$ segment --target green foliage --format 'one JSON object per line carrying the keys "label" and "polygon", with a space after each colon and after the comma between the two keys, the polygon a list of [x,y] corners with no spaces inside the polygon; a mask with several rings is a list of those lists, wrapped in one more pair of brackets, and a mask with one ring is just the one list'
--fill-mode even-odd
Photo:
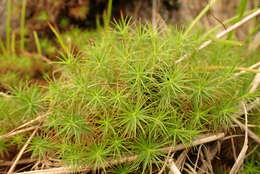
{"label": "green foliage", "polygon": [[67,164],[71,166],[69,167],[76,168],[80,166],[80,165],[84,163],[84,160],[82,160],[86,157],[86,153],[83,151],[86,150],[83,146],[78,145],[74,144],[66,144],[64,143],[59,146],[59,157]]}
{"label": "green foliage", "polygon": [[260,152],[259,147],[256,151],[247,158],[246,159],[244,166],[241,173],[244,174],[259,174],[260,172]]}
{"label": "green foliage", "polygon": [[[85,44],[80,55],[68,52],[63,54],[59,63],[63,67],[59,68],[62,74],[60,78],[50,82],[46,98],[53,113],[50,118],[49,129],[54,129],[57,137],[61,142],[76,142],[86,146],[86,163],[93,165],[96,170],[106,166],[110,158],[117,158],[128,152],[138,154],[138,160],[132,164],[131,171],[136,169],[148,174],[155,166],[159,167],[162,155],[160,149],[165,146],[180,143],[187,144],[200,133],[208,130],[208,128],[215,130],[227,127],[231,122],[231,118],[241,100],[251,101],[256,97],[249,95],[250,82],[254,75],[241,76],[234,80],[233,76],[236,71],[235,67],[240,66],[239,62],[243,62],[243,67],[254,63],[258,60],[252,58],[250,62],[246,62],[234,45],[220,46],[214,44],[204,51],[194,52],[200,41],[199,34],[187,35],[175,29],[170,29],[165,33],[154,32],[151,26],[143,25],[132,27],[130,20],[125,19],[115,23],[115,30],[109,29],[101,31],[99,35],[93,35],[93,42]],[[191,55],[187,64],[185,61],[177,65],[173,63],[185,54]],[[210,69],[209,66],[227,66],[231,67],[224,69]],[[64,39],[59,35],[59,42],[63,44],[62,48],[68,48],[65,44]],[[88,143],[84,142],[82,137],[88,137]],[[203,66],[199,58],[204,60]],[[95,137],[95,140],[91,139],[91,135]]]}
{"label": "green foliage", "polygon": [[7,144],[4,140],[0,140],[0,158],[3,158],[8,152],[8,145]]}
{"label": "green foliage", "polygon": [[41,92],[41,89],[37,87],[32,86],[30,87],[25,87],[27,88],[21,87],[17,88],[13,88],[12,92],[14,95],[14,100],[16,101],[17,105],[15,112],[21,113],[21,115],[25,118],[31,118],[37,115],[43,108],[43,100]]}
{"label": "green foliage", "polygon": [[57,115],[52,115],[50,118],[50,123],[47,127],[57,129],[57,136],[61,136],[64,140],[65,142],[74,141],[77,143],[79,143],[82,139],[82,137],[85,137],[91,133],[91,127],[83,117],[76,112],[69,113],[65,112],[60,112],[62,113],[57,113]]}
{"label": "green foliage", "polygon": [[161,157],[164,156],[161,151],[161,147],[162,148],[164,144],[161,141],[160,143],[153,139],[145,137],[140,137],[134,146],[134,150],[137,152],[138,156],[137,160],[135,162],[137,166],[137,167],[141,165],[143,169],[142,168],[142,173],[152,173],[153,165],[153,164],[158,168],[160,167],[163,162],[162,163]]}
{"label": "green foliage", "polygon": [[104,168],[103,169],[107,166],[108,162],[109,149],[103,144],[95,144],[97,143],[90,145],[87,150],[86,155],[85,162],[90,165],[93,166],[94,170],[96,170],[100,168]]}
{"label": "green foliage", "polygon": [[[12,96],[9,102],[0,100],[0,106],[5,107],[0,116],[0,123],[11,119],[12,114],[17,116],[17,120],[24,119],[28,120],[42,113],[51,112],[48,118],[44,120],[42,129],[32,141],[29,149],[32,153],[32,157],[43,158],[50,153],[73,167],[77,167],[83,164],[93,166],[95,170],[104,170],[112,159],[117,159],[132,154],[137,155],[137,160],[131,163],[129,168],[124,167],[113,169],[114,173],[130,173],[136,171],[140,173],[152,173],[153,168],[160,168],[163,157],[162,148],[180,143],[188,144],[200,133],[226,128],[231,124],[232,116],[237,110],[241,101],[252,101],[259,95],[259,91],[253,94],[249,93],[251,82],[255,74],[248,72],[238,77],[234,77],[238,66],[246,67],[257,62],[259,57],[250,55],[250,59],[246,59],[242,53],[246,50],[242,47],[238,48],[231,44],[223,46],[223,42],[218,42],[199,52],[195,50],[201,42],[200,33],[194,33],[190,35],[174,28],[170,28],[163,33],[153,30],[150,25],[140,25],[131,23],[131,19],[122,19],[114,24],[114,29],[107,26],[105,30],[95,34],[91,33],[83,34],[84,38],[78,38],[82,31],[77,29],[61,35],[54,27],[50,26],[56,37],[61,48],[60,59],[56,64],[57,69],[54,76],[48,78],[48,86],[42,88],[28,85],[22,88],[14,88],[11,92]],[[48,41],[36,37],[39,53],[50,46]],[[188,55],[188,59],[176,64],[175,62],[184,55]],[[3,128],[4,133],[18,123],[14,123],[12,126]],[[26,62],[19,61],[29,68],[30,61]],[[22,137],[17,137],[16,145],[22,141]],[[9,66],[17,59],[13,59]]]}
{"label": "green foliage", "polygon": [[29,150],[33,152],[32,153],[31,157],[33,158],[44,159],[49,151],[52,149],[53,145],[50,140],[49,140],[46,138],[38,136],[35,137],[34,137],[30,144],[29,149]]}

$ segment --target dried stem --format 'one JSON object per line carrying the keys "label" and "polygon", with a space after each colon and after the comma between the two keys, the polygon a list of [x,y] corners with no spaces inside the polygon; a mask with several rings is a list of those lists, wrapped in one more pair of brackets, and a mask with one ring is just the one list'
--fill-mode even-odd
{"label": "dried stem", "polygon": [[11,137],[21,133],[30,131],[35,129],[37,126],[35,126],[27,128],[12,132],[10,132],[4,135],[0,136],[0,141],[2,139]]}
{"label": "dried stem", "polygon": [[[174,146],[163,148],[160,150],[164,153],[170,153],[178,151],[191,147],[215,141],[223,138],[226,135],[223,133],[217,133],[219,134],[207,135],[200,135],[203,137],[197,139],[191,143],[189,144],[181,144]],[[54,174],[52,173],[59,174],[63,174],[75,172],[75,169],[74,169],[67,167],[57,167],[59,168],[54,168],[42,170],[38,170],[26,172],[22,172],[18,174]],[[114,165],[123,164],[121,163],[131,162],[137,159],[138,157],[138,155],[133,155],[131,156],[127,156],[123,158],[116,160],[110,160],[110,162],[104,167],[110,167]],[[84,172],[91,170],[91,166],[83,166],[76,169],[77,172],[81,172],[86,171]]]}
{"label": "dried stem", "polygon": [[[243,19],[231,26],[225,30],[216,35],[216,38],[221,38],[230,32],[236,29],[247,22],[260,14],[260,9],[247,16]],[[197,49],[198,51],[206,47],[212,43],[214,41],[210,40],[207,40],[209,41],[206,41],[200,45]],[[189,57],[189,55],[187,54],[183,56],[179,59],[175,61],[176,64],[180,62]]]}
{"label": "dried stem", "polygon": [[35,129],[24,145],[20,151],[19,152],[15,160],[7,173],[8,174],[12,174],[18,162],[22,156],[22,155],[29,144],[36,133],[38,131],[39,127],[39,126],[35,128]]}
{"label": "dried stem", "polygon": [[248,126],[247,128],[248,122],[248,115],[246,107],[246,106],[243,102],[243,106],[245,114],[245,137],[244,144],[240,153],[238,157],[230,171],[229,174],[235,174],[239,172],[239,170],[241,167],[243,163],[246,156],[246,154],[248,147]]}

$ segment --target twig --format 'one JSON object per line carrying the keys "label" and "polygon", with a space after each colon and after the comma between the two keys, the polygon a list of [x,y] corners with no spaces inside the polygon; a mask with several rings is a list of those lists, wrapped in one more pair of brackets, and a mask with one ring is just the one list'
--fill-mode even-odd
{"label": "twig", "polygon": [[178,168],[174,162],[173,159],[169,159],[168,161],[170,170],[172,174],[181,174],[180,170]]}
{"label": "twig", "polygon": [[[260,13],[260,9],[251,14],[247,16],[243,19],[231,26],[225,30],[216,35],[216,38],[221,38],[230,32],[236,29],[253,18],[259,15]],[[205,42],[197,49],[200,50],[206,47],[211,43],[212,43],[212,40],[210,40]]]}
{"label": "twig", "polygon": [[260,144],[260,137],[256,135],[256,134],[243,124],[237,119],[233,117],[232,116],[232,120],[244,130],[248,129],[247,130],[248,132],[248,136],[253,139],[253,140],[259,144]]}
{"label": "twig", "polygon": [[[189,174],[197,174],[197,172],[193,169],[193,167],[189,164],[188,163],[185,164],[189,168],[189,170],[185,168],[184,168],[185,171],[188,172]],[[190,170],[190,171],[189,171]]]}
{"label": "twig", "polygon": [[164,171],[167,166],[168,160],[174,157],[175,153],[174,152],[171,156],[170,154],[171,154],[170,150],[167,155],[166,159],[162,167],[158,173],[159,174],[163,174]]}
{"label": "twig", "polygon": [[170,149],[172,152],[181,150],[191,147],[196,146],[202,144],[204,144],[218,140],[223,138],[226,135],[223,133],[219,133],[217,134],[210,135],[208,136],[204,135],[203,134],[204,138],[200,138],[194,141],[190,144],[185,145],[183,144],[177,145],[174,147],[170,147],[164,148],[163,147],[162,152],[167,153]]}
{"label": "twig", "polygon": [[[180,144],[176,146],[163,148],[162,147],[161,152],[166,153],[170,153],[185,149],[191,147],[215,141],[223,138],[225,134],[223,133],[217,133],[219,134],[207,135],[202,135],[203,137],[197,139],[190,144],[186,145],[184,144]],[[64,174],[74,172],[81,172],[86,171],[84,172],[91,170],[92,167],[87,165],[88,166],[84,166],[80,167],[77,169],[76,170],[69,167],[61,167],[48,169],[42,170],[38,170],[26,172],[22,172],[18,174]],[[123,158],[116,160],[110,160],[110,162],[104,167],[110,167],[114,165],[120,164],[133,161],[137,159],[138,157],[138,155],[134,155],[130,156],[127,156]]]}
{"label": "twig", "polygon": [[200,145],[198,151],[196,160],[194,166],[194,171],[196,171],[198,165],[199,157],[200,159],[200,154],[202,146],[203,145]]}
{"label": "twig", "polygon": [[30,127],[23,129],[13,132],[10,132],[4,135],[0,136],[0,141],[2,139],[11,137],[21,133],[30,131],[35,129],[37,126],[32,126],[34,127]]}
{"label": "twig", "polygon": [[176,161],[175,163],[178,168],[182,169],[186,160],[187,156],[188,153],[190,149],[185,149],[179,156]]}
{"label": "twig", "polygon": [[206,172],[204,171],[211,173],[215,173],[213,172],[212,161],[216,155],[218,151],[217,143],[214,144],[210,146],[211,145],[208,145],[203,147],[203,152],[201,153],[202,159],[201,158],[202,163],[201,167],[199,168],[200,170],[196,173],[201,174]]}
{"label": "twig", "polygon": [[20,151],[19,152],[15,160],[7,173],[8,174],[12,174],[18,162],[22,156],[22,155],[32,139],[36,133],[39,128],[39,126],[35,128],[35,129],[24,145]]}
{"label": "twig", "polygon": [[7,98],[10,98],[11,96],[3,92],[0,92],[0,96]]}
{"label": "twig", "polygon": [[37,120],[41,120],[46,117],[50,115],[50,112],[47,112],[47,113],[40,115],[34,119],[30,121],[25,123],[22,125],[21,125],[10,132],[13,132],[17,130],[25,127],[32,124],[33,123],[39,121]]}
{"label": "twig", "polygon": [[237,160],[237,156],[236,149],[234,143],[234,139],[233,138],[229,139],[231,140],[232,149],[234,160]]}
{"label": "twig", "polygon": [[238,157],[230,171],[229,174],[234,174],[238,173],[239,169],[240,169],[243,162],[246,156],[246,154],[248,147],[248,126],[247,128],[248,120],[248,115],[246,107],[244,103],[243,102],[243,106],[245,114],[245,137],[244,144],[240,153]]}
{"label": "twig", "polygon": [[259,148],[259,145],[256,145],[251,151],[247,153],[246,158],[253,154],[255,151],[256,150]]}
{"label": "twig", "polygon": [[[252,82],[252,86],[249,92],[250,93],[251,93],[255,92],[260,83],[260,74],[256,74],[254,80]],[[260,71],[260,68],[259,69]]]}
{"label": "twig", "polygon": [[28,122],[27,122],[20,126],[16,128],[4,135],[0,136],[0,140],[5,138],[9,137],[25,132],[35,129],[35,126],[34,126],[27,128],[23,128],[33,123],[43,119],[43,118],[47,117],[50,113],[46,113],[42,115],[41,115],[34,119]]}
{"label": "twig", "polygon": [[[259,65],[260,67],[260,62],[258,62],[254,64],[249,67],[246,68],[248,69],[253,69],[258,67]],[[234,77],[237,77],[247,72],[243,70],[242,71],[235,74],[234,73]]]}
{"label": "twig", "polygon": [[[17,164],[25,164],[32,163],[36,161],[36,159],[24,159],[19,161],[18,160]],[[11,166],[13,163],[13,161],[6,161],[0,160],[0,166]]]}
{"label": "twig", "polygon": [[[225,30],[216,35],[216,38],[221,38],[230,32],[236,29],[253,18],[259,15],[260,13],[260,9],[247,16],[238,22],[231,26]],[[197,51],[198,51],[208,46],[209,45],[214,41],[211,40],[207,40],[209,41],[206,41],[200,45],[197,49]],[[179,59],[175,61],[176,64],[180,62],[189,57],[189,54],[187,54],[183,56]]]}
{"label": "twig", "polygon": [[152,26],[154,31],[155,31],[157,26],[156,22],[156,18],[157,4],[157,0],[153,0],[152,3]]}
{"label": "twig", "polygon": [[23,50],[22,55],[29,57],[36,57],[41,59],[48,64],[52,64],[55,63],[51,61],[51,60],[44,56],[39,54],[32,53],[25,51],[24,52]]}

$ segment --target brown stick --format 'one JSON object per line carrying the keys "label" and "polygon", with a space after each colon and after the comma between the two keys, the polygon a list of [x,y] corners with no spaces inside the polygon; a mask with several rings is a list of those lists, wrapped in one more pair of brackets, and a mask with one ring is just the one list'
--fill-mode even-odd
{"label": "brown stick", "polygon": [[[174,152],[198,145],[207,143],[221,139],[226,135],[223,133],[217,133],[219,134],[205,135],[200,135],[204,137],[202,137],[195,140],[190,144],[181,144],[171,147],[162,148],[161,151],[164,153]],[[87,165],[88,166],[84,166],[80,167],[77,169],[76,170],[69,167],[61,167],[48,169],[42,170],[38,170],[26,172],[22,172],[18,174],[63,174],[75,172],[84,172],[88,171],[92,169],[92,167]],[[115,165],[133,161],[137,159],[138,157],[138,155],[131,155],[133,156],[129,156],[116,160],[110,160],[110,162],[105,166],[103,167],[107,167]]]}
{"label": "brown stick", "polygon": [[[230,32],[236,29],[253,18],[259,15],[260,13],[260,9],[251,14],[247,16],[243,19],[231,26],[225,30],[216,35],[216,38],[221,38]],[[206,47],[212,43],[213,41],[211,40],[207,40],[209,41],[206,41],[200,45],[197,49],[198,51]],[[189,54],[188,56],[187,54],[183,56],[179,59],[175,61],[176,64],[180,62],[189,57]]]}
{"label": "brown stick", "polygon": [[32,139],[36,133],[39,128],[40,127],[36,127],[34,131],[28,139],[22,148],[19,152],[15,160],[7,173],[8,174],[12,174],[18,162],[22,156],[22,155]]}
{"label": "brown stick", "polygon": [[[249,129],[248,130],[248,136],[253,139],[253,140],[259,144],[260,144],[260,137],[255,134],[254,132]],[[232,120],[244,130],[246,129],[246,126],[243,124],[237,119],[233,117]]]}
{"label": "brown stick", "polygon": [[229,174],[237,174],[239,171],[243,163],[246,156],[246,154],[248,147],[248,126],[247,128],[248,120],[248,115],[247,110],[245,104],[243,104],[245,115],[245,137],[244,144],[240,153],[238,157],[230,171]]}
{"label": "brown stick", "polygon": [[[24,127],[25,127],[40,120],[41,120],[49,115],[51,113],[48,113],[41,115],[34,119],[16,128],[4,135],[2,135],[0,136],[0,140],[6,138],[19,134],[25,132],[30,131],[36,128],[35,127],[35,126],[27,128]],[[25,128],[23,130],[22,128],[23,128]]]}
{"label": "brown stick", "polygon": [[7,98],[10,98],[11,96],[3,92],[0,92],[0,96]]}
{"label": "brown stick", "polygon": [[34,127],[31,127],[19,130],[14,132],[10,132],[4,135],[0,136],[0,141],[2,139],[11,137],[21,133],[30,131],[35,129],[37,126],[32,126]]}

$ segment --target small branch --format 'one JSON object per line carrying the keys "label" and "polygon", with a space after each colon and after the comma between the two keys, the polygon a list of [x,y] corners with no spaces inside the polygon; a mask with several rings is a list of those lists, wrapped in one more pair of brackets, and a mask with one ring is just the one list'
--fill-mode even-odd
{"label": "small branch", "polygon": [[7,98],[10,98],[11,96],[3,92],[0,92],[0,96]]}
{"label": "small branch", "polygon": [[244,144],[240,153],[235,163],[231,169],[229,173],[230,174],[236,174],[238,173],[240,168],[243,163],[246,156],[246,154],[248,147],[248,126],[247,128],[248,122],[248,115],[246,107],[244,103],[243,102],[243,106],[245,114],[245,137]]}
{"label": "small branch", "polygon": [[199,138],[191,143],[192,144],[188,144],[186,145],[182,144],[170,147],[164,148],[163,147],[162,152],[167,153],[168,151],[172,151],[172,152],[181,150],[195,146],[202,144],[204,144],[218,140],[224,138],[225,134],[223,133],[220,133],[211,135],[208,136],[204,135],[203,134],[204,138]]}
{"label": "small branch", "polygon": [[[248,69],[253,69],[258,67],[259,65],[260,67],[260,62],[256,62],[258,63],[252,65],[249,67],[246,68]],[[244,70],[242,70],[242,71],[235,74],[234,73],[234,77],[237,77],[247,72]]]}
{"label": "small branch", "polygon": [[175,153],[174,153],[171,155],[170,156],[171,152],[168,152],[167,156],[164,163],[162,167],[158,173],[159,174],[163,174],[164,171],[167,166],[168,160],[174,157]]}
{"label": "small branch", "polygon": [[254,132],[247,128],[246,128],[247,127],[243,124],[237,119],[233,117],[232,116],[232,120],[238,125],[239,125],[240,128],[244,130],[248,129],[246,130],[248,130],[248,136],[253,139],[253,140],[259,144],[260,144],[260,137],[255,134]]}
{"label": "small branch", "polygon": [[0,136],[0,140],[6,138],[19,134],[25,132],[30,131],[36,128],[35,127],[35,126],[30,127],[26,128],[23,128],[34,123],[40,120],[41,120],[49,115],[51,113],[47,112],[49,113],[46,113],[42,115],[41,115],[34,119],[28,122],[27,122],[11,131],[8,133],[4,135]]}
{"label": "small branch", "polygon": [[[216,35],[216,38],[221,38],[230,32],[236,29],[253,18],[259,15],[260,13],[260,9],[247,16],[243,19],[231,26],[225,30]],[[200,45],[197,49],[197,51],[198,51],[206,47],[212,43],[213,41],[211,40],[207,40],[209,41],[206,41]],[[183,56],[179,59],[175,61],[176,64],[180,62],[189,57],[189,54],[187,54]]]}
{"label": "small branch", "polygon": [[37,126],[35,126],[27,128],[12,132],[10,132],[4,135],[0,136],[0,141],[2,139],[11,137],[21,133],[30,131],[35,129]]}
{"label": "small branch", "polygon": [[187,156],[188,153],[190,149],[188,149],[190,148],[186,149],[180,154],[175,163],[178,168],[182,169],[185,163]]}
{"label": "small branch", "polygon": [[[230,32],[236,29],[253,18],[259,15],[260,13],[260,9],[251,14],[245,17],[245,18],[231,26],[225,30],[216,35],[216,38],[221,38]],[[211,41],[213,40],[210,40],[205,42],[197,49],[200,50],[206,47],[213,42]]]}
{"label": "small branch", "polygon": [[19,152],[15,160],[7,173],[8,174],[12,174],[18,162],[22,156],[22,155],[29,144],[34,136],[38,130],[39,129],[39,125],[38,127],[36,127],[34,131],[28,139],[22,148]]}
{"label": "small branch", "polygon": [[157,26],[156,22],[156,18],[157,4],[157,0],[153,0],[152,3],[152,26],[154,31],[155,31]]}
{"label": "small branch", "polygon": [[237,160],[237,155],[235,146],[234,141],[234,139],[233,138],[229,139],[231,140],[232,149],[234,160]]}
{"label": "small branch", "polygon": [[52,113],[48,112],[47,113],[40,115],[34,119],[28,122],[27,122],[20,126],[16,128],[12,131],[10,132],[13,132],[19,129],[23,128],[36,122],[43,119],[44,118],[50,115]]}
{"label": "small branch", "polygon": [[[197,139],[190,144],[184,145],[186,144],[181,144],[174,146],[163,148],[160,150],[164,153],[170,153],[178,151],[191,147],[215,141],[223,138],[226,135],[223,133],[217,133],[219,134],[207,135],[200,135],[204,137]],[[87,166],[89,165],[80,167],[77,169],[76,170],[69,167],[62,167],[47,169],[43,170],[39,170],[24,172],[18,173],[21,174],[51,174],[55,173],[56,174],[63,174],[75,172],[84,172],[88,171],[92,169],[92,166]],[[123,158],[116,160],[110,160],[110,162],[104,167],[110,167],[114,165],[123,164],[121,163],[131,162],[137,159],[138,157],[138,155],[133,155],[131,156],[127,156]]]}
{"label": "small branch", "polygon": [[[260,83],[260,74],[256,74],[254,80],[252,82],[252,86],[249,92],[251,93],[255,92],[258,87]],[[258,70],[260,71],[260,67]]]}
{"label": "small branch", "polygon": [[[21,164],[25,164],[32,163],[36,161],[36,159],[24,159],[19,161],[16,163],[20,165]],[[11,166],[13,163],[13,161],[6,161],[0,160],[0,166]]]}
{"label": "small branch", "polygon": [[181,174],[180,170],[178,168],[174,162],[173,159],[169,159],[168,161],[170,170],[172,174]]}

